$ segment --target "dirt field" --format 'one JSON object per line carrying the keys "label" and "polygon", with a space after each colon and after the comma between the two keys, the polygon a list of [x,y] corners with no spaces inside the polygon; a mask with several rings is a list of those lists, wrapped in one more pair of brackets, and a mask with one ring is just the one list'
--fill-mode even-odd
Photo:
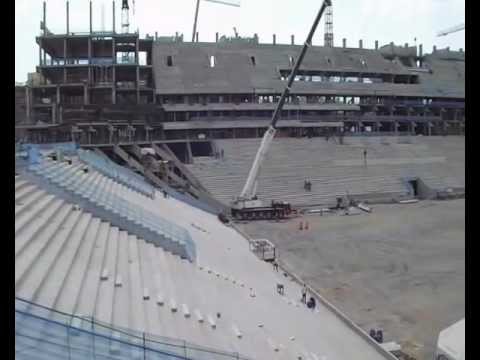
{"label": "dirt field", "polygon": [[239,226],[254,238],[268,238],[277,246],[281,261],[343,311],[354,321],[367,331],[371,328],[383,328],[385,341],[396,341],[402,345],[405,351],[421,360],[431,360],[439,331],[465,316],[465,219],[464,200],[447,201],[427,201],[406,205],[376,205],[372,214],[363,213],[355,216],[326,216],[312,215],[302,218],[309,221],[309,230],[298,231],[299,220],[292,220],[284,223],[266,222],[254,222]]}

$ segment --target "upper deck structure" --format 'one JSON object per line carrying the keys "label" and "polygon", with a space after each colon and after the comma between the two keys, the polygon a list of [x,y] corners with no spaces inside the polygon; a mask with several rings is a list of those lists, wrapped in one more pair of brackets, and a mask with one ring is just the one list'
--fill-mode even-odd
{"label": "upper deck structure", "polygon": [[[275,35],[272,42],[261,41],[256,34],[249,38],[217,36],[215,43],[185,42],[180,34],[171,37],[151,36],[140,37],[138,33],[117,33],[114,28],[110,31],[94,32],[90,21],[90,32],[73,34],[68,28],[64,34],[53,34],[47,29],[45,15],[43,33],[35,39],[39,49],[38,70],[23,89],[25,100],[17,103],[26,114],[17,126],[17,137],[27,137],[30,141],[41,142],[73,140],[82,143],[97,143],[195,138],[201,135],[214,138],[255,137],[261,136],[280,96],[300,48],[293,36],[290,44],[277,44]],[[423,52],[423,46],[396,45],[392,43],[380,46],[376,40],[374,48],[365,48],[361,39],[357,47],[348,47],[344,38],[341,47],[312,46],[306,56],[281,115],[286,124],[280,132],[283,136],[321,135],[327,132],[357,133],[362,132],[435,135],[440,134],[463,134],[465,118],[465,55],[463,50],[435,49],[429,54]]]}

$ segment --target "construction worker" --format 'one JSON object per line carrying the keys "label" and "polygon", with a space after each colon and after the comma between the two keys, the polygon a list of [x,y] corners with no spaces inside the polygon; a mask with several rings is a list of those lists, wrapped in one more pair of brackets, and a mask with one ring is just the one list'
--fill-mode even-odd
{"label": "construction worker", "polygon": [[365,167],[367,164],[367,149],[365,148],[363,152],[364,162]]}
{"label": "construction worker", "polygon": [[302,290],[301,289],[302,299],[302,303],[306,304],[307,300],[307,291],[306,284],[304,284]]}

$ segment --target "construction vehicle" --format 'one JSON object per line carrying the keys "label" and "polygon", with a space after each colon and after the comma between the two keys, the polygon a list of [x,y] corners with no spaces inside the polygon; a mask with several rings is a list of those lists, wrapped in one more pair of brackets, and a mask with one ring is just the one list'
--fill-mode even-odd
{"label": "construction vehicle", "polygon": [[231,212],[233,217],[237,219],[255,220],[258,219],[273,219],[284,218],[293,213],[291,205],[286,202],[279,202],[273,201],[270,206],[264,206],[258,198],[256,194],[258,176],[266,155],[275,136],[277,129],[276,125],[280,114],[287,97],[289,94],[296,75],[309,47],[311,46],[313,36],[320,20],[326,8],[332,5],[331,0],[324,0],[311,28],[300,54],[294,65],[292,70],[289,76],[287,84],[274,111],[270,125],[264,135],[254,160],[245,184],[241,193],[233,202]]}
{"label": "construction vehicle", "polygon": [[288,217],[294,213],[290,204],[291,203],[286,202],[272,201],[270,206],[263,206],[260,200],[254,200],[252,201],[258,206],[244,207],[238,208],[232,207],[231,211],[232,217],[238,220],[256,220],[279,219],[284,219]]}

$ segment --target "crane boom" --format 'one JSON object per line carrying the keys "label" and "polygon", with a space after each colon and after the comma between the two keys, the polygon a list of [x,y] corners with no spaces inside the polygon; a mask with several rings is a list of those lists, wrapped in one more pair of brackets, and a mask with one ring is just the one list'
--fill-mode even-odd
{"label": "crane boom", "polygon": [[258,175],[266,155],[274,138],[276,131],[276,125],[287,96],[289,95],[295,77],[308,49],[311,45],[313,36],[320,20],[326,8],[332,5],[331,0],[324,0],[311,28],[300,54],[296,60],[293,68],[289,76],[287,84],[274,111],[270,125],[264,135],[259,148],[257,152],[245,184],[239,197],[237,203],[241,201],[245,202],[254,199],[256,194],[256,184]]}
{"label": "crane boom", "polygon": [[465,29],[465,24],[463,23],[445,30],[441,31],[437,34],[438,37],[442,36],[446,36],[446,35],[460,31]]}
{"label": "crane boom", "polygon": [[[206,0],[204,1],[225,5],[237,7],[240,7],[240,1],[238,0]],[[193,31],[192,36],[192,42],[195,42],[196,33],[198,18],[199,9],[200,5],[200,0],[197,0],[196,3]]]}

